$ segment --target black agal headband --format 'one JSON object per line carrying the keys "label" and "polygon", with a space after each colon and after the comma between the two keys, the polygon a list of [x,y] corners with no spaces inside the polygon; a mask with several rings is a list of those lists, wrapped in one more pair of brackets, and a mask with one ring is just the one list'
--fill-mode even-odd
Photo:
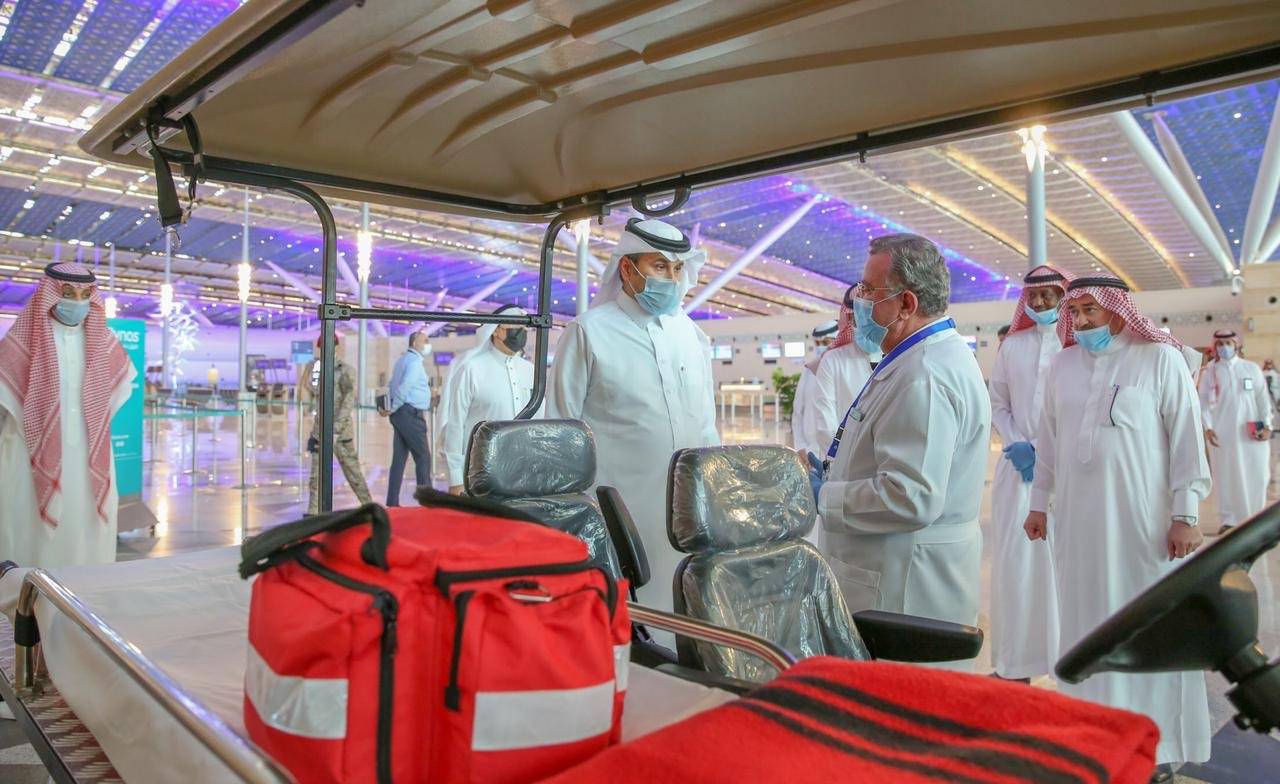
{"label": "black agal headband", "polygon": [[1047,272],[1039,274],[1029,274],[1024,277],[1024,283],[1031,285],[1040,285],[1058,282],[1064,282],[1065,278],[1062,274],[1055,272]]}
{"label": "black agal headband", "polygon": [[1124,291],[1130,291],[1129,286],[1124,282],[1116,278],[1108,277],[1084,277],[1074,279],[1068,286],[1068,291],[1072,291],[1083,288],[1095,287],[1112,288],[1120,289]]}
{"label": "black agal headband", "polygon": [[675,253],[685,253],[691,250],[691,241],[682,233],[680,239],[676,240],[656,235],[646,231],[639,226],[641,219],[637,218],[631,218],[627,222],[624,230],[640,238],[652,247],[660,251]]}
{"label": "black agal headband", "polygon": [[53,262],[46,266],[44,270],[44,274],[51,279],[63,282],[79,284],[92,284],[96,282],[96,278],[90,270],[83,273],[76,273],[58,269],[65,262]]}

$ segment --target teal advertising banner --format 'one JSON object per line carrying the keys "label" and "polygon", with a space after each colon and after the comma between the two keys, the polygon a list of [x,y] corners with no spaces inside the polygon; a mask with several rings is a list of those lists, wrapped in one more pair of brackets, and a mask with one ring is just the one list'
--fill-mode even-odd
{"label": "teal advertising banner", "polygon": [[143,320],[125,319],[108,319],[107,324],[119,340],[137,372],[130,396],[117,413],[112,421],[111,436],[117,479],[117,490],[121,498],[142,493],[143,471],[143,421],[145,388],[145,346],[146,324]]}

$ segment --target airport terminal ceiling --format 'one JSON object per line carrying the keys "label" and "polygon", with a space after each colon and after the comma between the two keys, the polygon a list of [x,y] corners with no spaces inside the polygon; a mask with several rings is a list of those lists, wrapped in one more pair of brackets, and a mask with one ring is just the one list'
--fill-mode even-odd
{"label": "airport terminal ceiling", "polygon": [[[52,258],[82,258],[107,279],[112,254],[121,315],[144,316],[155,313],[165,258],[165,238],[156,218],[154,180],[141,157],[134,166],[102,162],[77,149],[82,132],[237,8],[234,0],[21,0],[0,4],[0,216],[0,312],[15,312],[29,295],[36,272]],[[860,279],[868,237],[891,231],[916,231],[939,242],[951,263],[955,301],[978,301],[1012,296],[1027,261],[1025,166],[1020,135],[1009,131],[697,190],[672,221],[701,238],[712,258],[702,277],[707,282],[788,218],[802,217],[695,315],[708,318],[833,311],[844,287]],[[1268,230],[1247,259],[1242,251],[1251,195],[1276,107],[1278,82],[1263,80],[1127,111],[1149,149],[1167,161],[1175,144],[1203,193],[1213,237],[1198,235],[1170,201],[1142,157],[1143,140],[1127,136],[1116,118],[1106,113],[1049,125],[1045,133],[1048,258],[1076,273],[1108,269],[1143,290],[1226,284],[1240,265],[1277,255]],[[319,231],[309,208],[282,196],[208,184],[171,257],[177,298],[189,302],[207,323],[232,325],[238,320],[237,272],[247,200],[252,280],[251,324],[290,329],[315,323],[312,295],[319,289]],[[532,303],[541,226],[374,205],[370,212],[372,305],[456,306],[479,295],[478,309],[506,302]],[[566,320],[575,310],[573,237],[562,234],[552,308]],[[334,203],[346,265],[356,269],[360,204],[340,200]],[[590,228],[590,252],[604,262],[629,212],[620,209]],[[343,275],[338,298],[354,300],[354,276]],[[1275,214],[1254,220],[1274,229]],[[678,146],[678,127],[664,129]]]}

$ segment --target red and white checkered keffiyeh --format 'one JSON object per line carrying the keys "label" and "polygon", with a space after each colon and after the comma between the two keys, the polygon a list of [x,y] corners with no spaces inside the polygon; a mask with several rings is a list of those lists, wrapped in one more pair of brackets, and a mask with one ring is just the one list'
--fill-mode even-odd
{"label": "red and white checkered keffiyeh", "polygon": [[[838,318],[836,335],[829,349],[819,360],[818,364],[835,349],[853,342],[854,321],[851,306],[848,304],[856,286],[847,289],[844,293]],[[817,365],[812,370],[817,373]]]}
{"label": "red and white checkered keffiyeh", "polygon": [[[1076,279],[1063,298],[1059,306],[1063,311],[1071,300],[1090,295],[1107,311],[1121,316],[1131,331],[1140,338],[1152,342],[1168,344],[1180,349],[1182,344],[1171,335],[1163,331],[1139,312],[1125,284],[1118,279],[1110,276],[1092,276]],[[1076,343],[1072,318],[1064,317],[1058,320],[1058,334],[1065,349]],[[1114,281],[1116,285],[1087,285],[1091,281]]]}
{"label": "red and white checkered keffiyeh", "polygon": [[[1047,287],[1056,287],[1064,294],[1072,278],[1069,274],[1050,265],[1039,265],[1027,273],[1024,279],[1024,286],[1016,307],[1009,331],[1010,335],[1022,330],[1030,329],[1036,326],[1036,322],[1026,314],[1025,308],[1028,304],[1029,293],[1032,289]],[[1059,275],[1063,279],[1049,282],[1034,282],[1037,277]]]}
{"label": "red and white checkered keffiyeh", "polygon": [[853,342],[854,323],[852,310],[848,303],[853,294],[853,287],[846,291],[842,300],[837,326],[836,336],[830,348],[834,349]]}
{"label": "red and white checkered keffiyeh", "polygon": [[[44,523],[55,527],[58,522],[49,514],[48,507],[61,482],[62,464],[60,381],[51,310],[59,302],[64,284],[83,289],[88,283],[68,283],[46,275],[0,344],[0,378],[21,405],[24,434],[31,467],[39,513]],[[111,454],[110,445],[110,404],[113,393],[128,376],[130,362],[118,340],[105,324],[105,309],[98,292],[92,294],[89,312],[84,321],[84,372],[82,405],[89,445],[88,464],[95,506],[101,520],[106,521],[105,503],[110,487]],[[78,276],[89,275],[89,270],[79,263],[67,262],[50,267],[58,272]]]}

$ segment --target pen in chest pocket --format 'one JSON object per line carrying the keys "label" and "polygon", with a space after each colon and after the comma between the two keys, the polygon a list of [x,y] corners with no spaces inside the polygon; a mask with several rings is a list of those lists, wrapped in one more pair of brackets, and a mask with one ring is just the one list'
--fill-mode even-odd
{"label": "pen in chest pocket", "polygon": [[1112,428],[1116,426],[1114,419],[1114,409],[1116,400],[1121,386],[1117,384],[1113,386],[1113,393],[1109,409],[1109,417]]}

